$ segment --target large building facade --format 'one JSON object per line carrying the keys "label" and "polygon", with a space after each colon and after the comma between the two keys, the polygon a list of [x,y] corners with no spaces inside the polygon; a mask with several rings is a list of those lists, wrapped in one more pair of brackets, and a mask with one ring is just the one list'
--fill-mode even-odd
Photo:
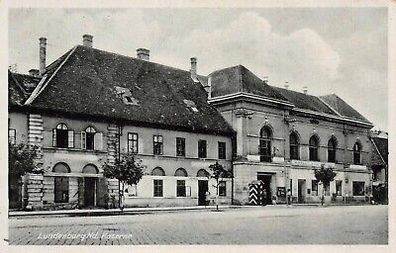
{"label": "large building facade", "polygon": [[[197,63],[195,58],[191,58],[191,71],[186,71],[150,62],[148,49],[138,49],[136,58],[107,52],[93,48],[92,36],[86,34],[83,38],[83,45],[76,46],[47,67],[45,63],[46,39],[40,38],[40,69],[31,71],[29,76],[9,72],[9,136],[12,143],[27,143],[39,146],[37,163],[44,171],[43,175],[26,176],[21,190],[14,186],[10,195],[10,206],[16,207],[51,208],[105,207],[118,202],[118,191],[122,188],[118,181],[104,178],[102,166],[104,161],[113,162],[120,154],[133,153],[145,164],[145,174],[138,184],[125,186],[125,206],[187,206],[207,204],[208,196],[218,195],[220,204],[247,204],[249,200],[249,184],[260,180],[265,186],[267,202],[284,203],[287,190],[291,190],[294,203],[319,202],[323,187],[327,201],[365,201],[371,193],[372,177],[368,164],[370,148],[369,130],[373,125],[336,95],[317,97],[271,86],[241,65],[213,72],[207,77],[198,75],[196,69]],[[224,178],[216,188],[215,180],[210,177],[209,166],[217,162],[233,172],[233,178]],[[338,173],[329,186],[323,186],[315,180],[314,171],[323,167],[331,167]],[[13,195],[23,195],[19,199]]]}

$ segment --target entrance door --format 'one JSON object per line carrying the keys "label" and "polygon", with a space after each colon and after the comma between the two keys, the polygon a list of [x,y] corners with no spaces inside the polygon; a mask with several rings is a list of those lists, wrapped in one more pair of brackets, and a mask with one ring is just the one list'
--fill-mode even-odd
{"label": "entrance door", "polygon": [[257,180],[261,180],[264,184],[264,192],[265,190],[264,199],[265,204],[272,204],[271,197],[272,196],[271,191],[271,180],[272,176],[270,175],[266,175],[261,174],[257,175]]}
{"label": "entrance door", "polygon": [[96,178],[89,177],[85,177],[84,180],[84,205],[87,206],[95,206],[95,201],[96,183]]}
{"label": "entrance door", "polygon": [[304,179],[298,179],[298,203],[304,203],[305,201],[306,184],[306,180]]}
{"label": "entrance door", "polygon": [[205,195],[208,190],[208,181],[206,180],[198,180],[198,205],[205,205],[206,197]]}

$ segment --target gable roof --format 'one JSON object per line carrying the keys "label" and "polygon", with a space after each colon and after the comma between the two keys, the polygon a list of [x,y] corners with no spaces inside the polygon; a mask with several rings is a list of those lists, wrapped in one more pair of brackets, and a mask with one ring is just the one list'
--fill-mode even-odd
{"label": "gable roof", "polygon": [[21,74],[15,73],[8,71],[8,99],[9,105],[14,106],[12,105],[22,106],[29,95],[37,85],[38,84],[40,79],[39,78],[28,75]]}
{"label": "gable roof", "polygon": [[388,163],[388,139],[379,137],[372,137],[372,143],[374,147],[372,154],[371,160],[371,164],[374,165],[387,165]]}
{"label": "gable roof", "polygon": [[245,67],[241,65],[231,67],[212,72],[209,76],[211,84],[211,96],[214,97],[222,96],[235,93],[244,92],[265,97],[279,100],[284,101],[288,101],[285,97],[270,86],[250,71]]}
{"label": "gable roof", "polygon": [[331,95],[320,96],[321,100],[322,99],[328,104],[342,116],[346,118],[353,119],[361,121],[365,123],[371,124],[372,123],[368,120],[343,100],[335,94],[329,94]]}
{"label": "gable roof", "polygon": [[[234,131],[216,109],[207,103],[207,94],[200,83],[195,83],[191,78],[190,72],[155,63],[83,46],[76,46],[48,67],[45,73],[46,81],[37,87],[28,103],[30,107],[74,114],[117,119],[146,124],[152,124],[157,127],[176,128],[183,130],[204,132],[231,135]],[[126,90],[134,103],[124,103],[120,90]],[[195,105],[195,109],[190,105]]]}

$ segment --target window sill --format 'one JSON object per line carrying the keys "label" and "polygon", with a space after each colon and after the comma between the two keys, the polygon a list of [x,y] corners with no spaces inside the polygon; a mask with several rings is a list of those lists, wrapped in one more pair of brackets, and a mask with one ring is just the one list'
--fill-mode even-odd
{"label": "window sill", "polygon": [[90,150],[74,148],[68,148],[50,147],[43,147],[42,149],[44,150],[58,152],[56,151],[65,152],[74,152],[89,153],[93,154],[102,153],[107,153],[107,151],[99,150]]}

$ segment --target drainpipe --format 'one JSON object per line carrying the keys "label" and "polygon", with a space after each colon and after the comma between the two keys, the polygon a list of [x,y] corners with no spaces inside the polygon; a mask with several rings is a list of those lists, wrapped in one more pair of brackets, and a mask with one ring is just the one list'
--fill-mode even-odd
{"label": "drainpipe", "polygon": [[[118,143],[118,154],[117,154],[119,162],[121,159],[121,143],[122,127],[120,124],[118,127],[117,139]],[[120,181],[118,180],[119,198],[119,207],[121,210],[121,211],[123,210],[123,206],[121,206],[122,202],[122,197],[123,199],[124,192],[120,190],[121,184],[120,186]]]}
{"label": "drainpipe", "polygon": [[233,164],[235,160],[235,153],[234,153],[236,149],[236,132],[234,132],[231,138],[232,151],[231,162],[231,174],[232,172],[231,181],[232,179],[231,184],[231,205],[234,205],[234,164]]}

